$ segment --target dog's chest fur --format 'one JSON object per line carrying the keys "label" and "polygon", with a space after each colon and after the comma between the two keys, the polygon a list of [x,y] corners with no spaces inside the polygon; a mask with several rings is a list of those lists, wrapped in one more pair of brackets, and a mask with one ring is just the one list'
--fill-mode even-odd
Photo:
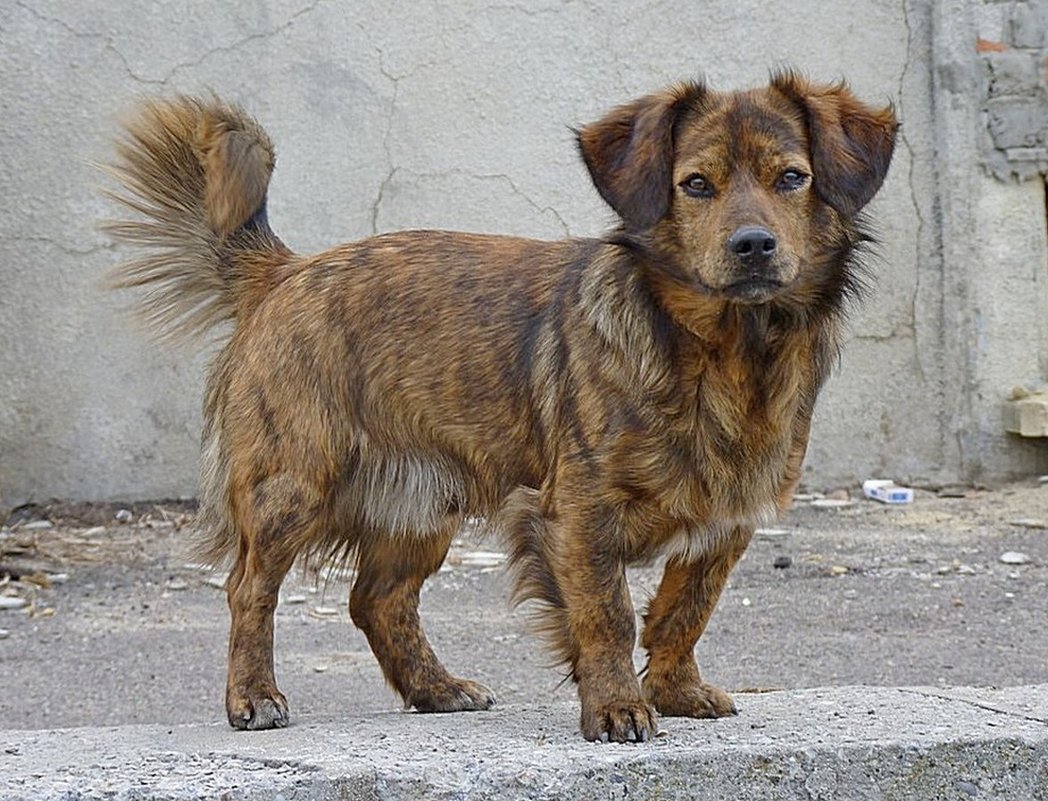
{"label": "dog's chest fur", "polygon": [[[664,307],[653,306],[644,287],[632,280],[590,295],[589,321],[619,356],[604,363],[616,376],[603,382],[620,390],[605,397],[599,418],[604,439],[594,451],[601,486],[592,488],[617,509],[630,560],[645,560],[667,552],[688,556],[705,551],[734,526],[755,526],[774,518],[794,458],[799,462],[816,393],[825,375],[829,342],[828,328],[813,330],[786,318],[777,319],[765,309],[722,307],[720,323],[703,327],[716,335],[700,338],[666,318]],[[603,309],[615,309],[615,316],[599,314]]]}
{"label": "dog's chest fur", "polygon": [[768,372],[756,369],[740,376],[737,363],[729,367],[712,361],[695,381],[678,417],[669,419],[664,430],[649,437],[648,472],[633,472],[632,491],[648,509],[639,516],[651,522],[647,532],[644,525],[634,526],[639,535],[631,546],[634,559],[646,559],[664,552],[688,558],[709,550],[735,526],[752,527],[768,522],[775,517],[794,442],[795,427],[806,412],[805,399],[814,392],[809,371],[797,365]]}

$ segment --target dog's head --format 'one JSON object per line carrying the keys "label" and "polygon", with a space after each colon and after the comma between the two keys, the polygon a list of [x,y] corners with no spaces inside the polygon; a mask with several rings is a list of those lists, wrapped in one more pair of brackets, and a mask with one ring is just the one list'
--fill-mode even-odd
{"label": "dog's head", "polygon": [[729,301],[753,304],[808,290],[826,278],[844,243],[850,246],[857,216],[881,185],[890,163],[897,124],[891,107],[877,109],[860,103],[843,83],[819,86],[789,71],[775,75],[767,88],[719,94],[695,83],[682,84],[617,109],[578,133],[579,147],[599,193],[621,217],[628,236],[651,245],[677,280]]}

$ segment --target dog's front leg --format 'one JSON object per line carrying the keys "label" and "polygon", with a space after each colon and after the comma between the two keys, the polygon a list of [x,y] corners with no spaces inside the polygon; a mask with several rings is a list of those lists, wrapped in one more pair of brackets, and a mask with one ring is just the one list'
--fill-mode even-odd
{"label": "dog's front leg", "polygon": [[581,730],[586,739],[619,742],[649,740],[656,732],[656,716],[653,707],[645,700],[632,660],[636,637],[635,617],[626,581],[617,522],[606,508],[578,508],[577,499],[567,509],[562,504],[555,527],[557,543],[554,569],[563,602],[567,628],[566,643],[581,702]]}
{"label": "dog's front leg", "polygon": [[642,644],[650,653],[643,689],[649,701],[664,715],[703,718],[720,717],[736,713],[734,703],[726,692],[702,681],[694,654],[694,649],[706,626],[732,569],[744,552],[753,534],[752,527],[736,527],[713,549],[693,559],[673,558],[667,563],[661,584],[646,613]]}

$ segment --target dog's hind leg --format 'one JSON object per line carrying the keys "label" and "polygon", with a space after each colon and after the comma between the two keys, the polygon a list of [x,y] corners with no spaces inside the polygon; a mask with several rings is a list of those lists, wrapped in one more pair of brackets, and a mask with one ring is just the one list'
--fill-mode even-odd
{"label": "dog's hind leg", "polygon": [[690,560],[674,557],[667,563],[661,584],[645,615],[642,643],[650,655],[643,682],[646,697],[662,715],[713,718],[734,714],[736,710],[731,697],[725,692],[702,681],[693,651],[708,622],[730,572],[746,548],[752,535],[752,528],[735,528],[716,550]]}
{"label": "dog's hind leg", "polygon": [[307,540],[310,527],[317,525],[316,512],[319,504],[309,503],[309,494],[285,473],[272,477],[238,494],[231,506],[238,543],[237,555],[226,585],[231,618],[226,706],[230,724],[237,729],[263,729],[286,726],[288,722],[288,704],[275,682],[273,650],[274,616],[280,586],[296,555],[295,543]]}
{"label": "dog's hind leg", "polygon": [[421,712],[448,712],[488,709],[496,702],[493,693],[482,685],[452,676],[439,661],[422,630],[418,609],[420,588],[427,577],[438,570],[446,555],[458,524],[458,519],[446,523],[441,531],[426,536],[375,534],[362,538],[358,550],[358,573],[350,596],[350,613],[355,624],[364,632],[389,684],[402,696],[406,707],[412,707]]}

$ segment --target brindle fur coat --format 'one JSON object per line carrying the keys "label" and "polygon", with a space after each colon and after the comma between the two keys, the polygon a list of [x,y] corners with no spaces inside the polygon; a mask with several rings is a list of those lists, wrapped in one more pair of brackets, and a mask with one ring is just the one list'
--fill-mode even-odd
{"label": "brindle fur coat", "polygon": [[[483,710],[495,701],[487,687],[449,675],[424,637],[417,611],[420,586],[440,565],[464,516],[485,516],[508,536],[518,577],[516,598],[541,601],[545,631],[579,687],[582,733],[587,739],[645,740],[656,732],[656,714],[715,718],[735,711],[730,696],[701,680],[693,652],[728,576],[758,524],[788,505],[800,473],[814,403],[837,352],[841,315],[857,288],[855,254],[866,238],[860,212],[885,179],[897,126],[891,109],[864,106],[844,84],[818,85],[785,71],[763,88],[725,93],[687,82],[620,107],[577,133],[581,154],[601,195],[621,217],[621,226],[603,238],[544,241],[437,231],[408,231],[378,236],[309,256],[295,254],[269,229],[265,200],[275,154],[263,129],[237,108],[216,99],[151,100],[128,126],[112,171],[127,190],[118,197],[138,218],[109,225],[116,238],[148,249],[114,274],[117,286],[146,288],[144,311],[161,336],[194,333],[231,319],[232,333],[210,370],[205,401],[200,515],[210,560],[233,562],[226,590],[232,617],[226,707],[232,726],[253,729],[287,725],[289,713],[273,672],[273,614],[281,581],[296,558],[353,560],[357,571],[349,606],[395,691],[419,711]],[[645,615],[641,641],[649,660],[641,682],[632,664],[637,628],[623,569],[627,564],[665,557],[665,576]]]}

